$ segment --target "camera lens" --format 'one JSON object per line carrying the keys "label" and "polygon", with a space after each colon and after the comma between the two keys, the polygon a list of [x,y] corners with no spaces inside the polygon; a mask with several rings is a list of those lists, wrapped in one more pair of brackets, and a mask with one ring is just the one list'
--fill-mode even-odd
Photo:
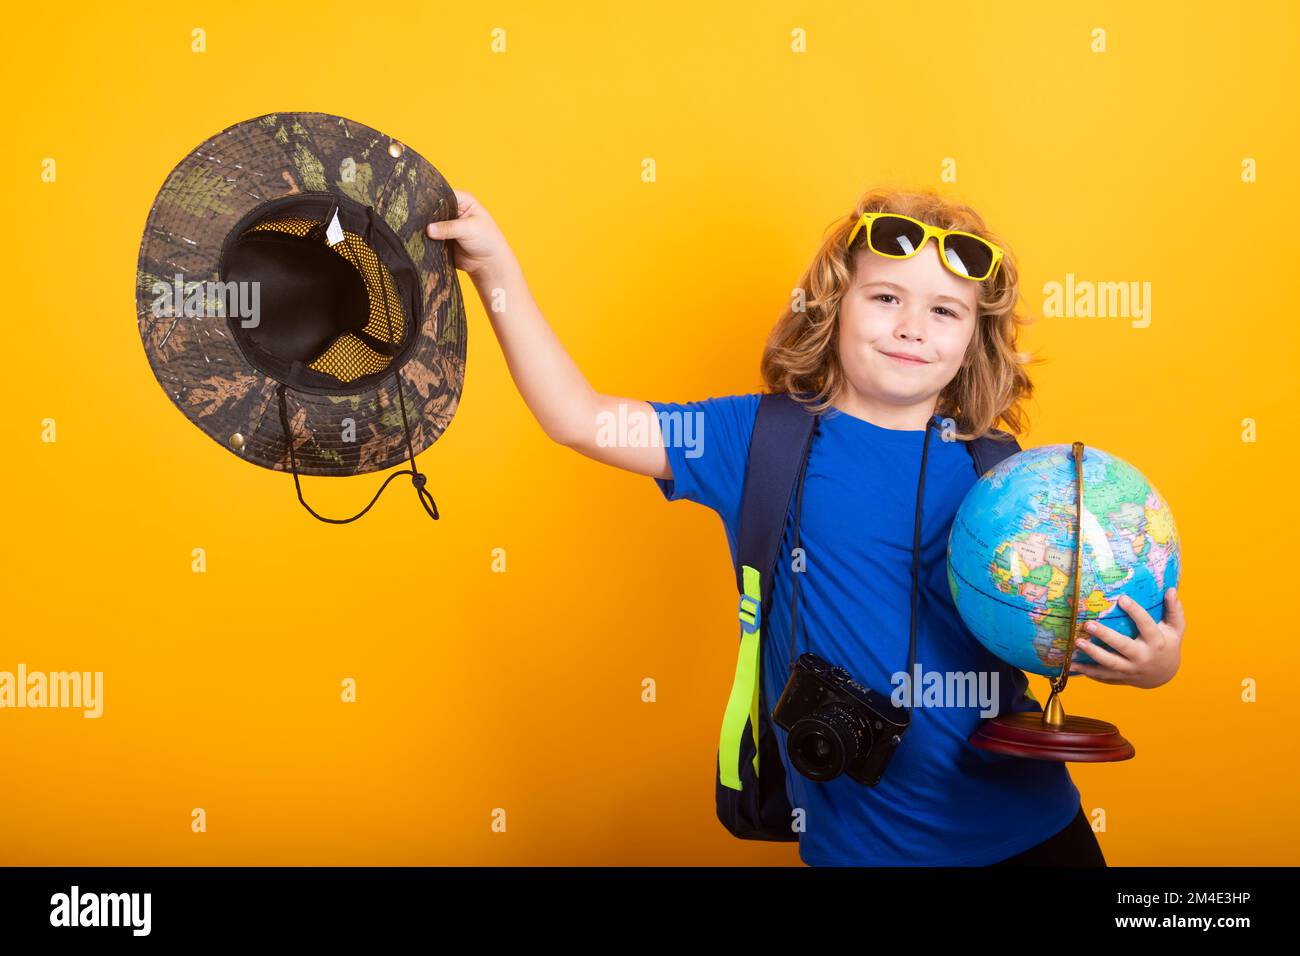
{"label": "camera lens", "polygon": [[870,750],[872,740],[871,731],[847,709],[838,705],[831,705],[795,722],[787,739],[787,752],[793,766],[799,773],[813,780],[824,781],[838,777],[861,754]]}

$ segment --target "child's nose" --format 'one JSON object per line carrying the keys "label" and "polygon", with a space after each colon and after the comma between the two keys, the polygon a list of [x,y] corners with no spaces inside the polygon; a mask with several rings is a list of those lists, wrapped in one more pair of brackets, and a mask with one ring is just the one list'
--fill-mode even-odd
{"label": "child's nose", "polygon": [[910,306],[900,312],[897,332],[911,340],[920,341],[923,335],[924,317],[922,307],[916,306]]}

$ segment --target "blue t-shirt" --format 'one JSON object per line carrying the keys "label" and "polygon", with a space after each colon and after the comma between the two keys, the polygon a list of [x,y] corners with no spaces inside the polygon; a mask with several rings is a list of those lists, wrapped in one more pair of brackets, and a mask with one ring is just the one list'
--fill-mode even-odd
{"label": "blue t-shirt", "polygon": [[[984,718],[978,694],[961,706],[912,706],[911,723],[876,787],[866,787],[846,775],[819,784],[791,768],[785,747],[787,733],[775,724],[791,805],[807,812],[798,852],[808,865],[987,865],[1026,850],[1065,828],[1080,809],[1080,794],[1063,763],[1000,755],[973,747],[967,739]],[[924,430],[889,430],[832,408],[824,415],[807,461],[799,539],[807,561],[799,586],[798,655],[810,650],[887,698],[895,689],[894,674],[907,670],[913,534]],[[923,500],[916,664],[924,674],[983,673],[987,692],[996,672],[998,712],[1041,710],[1022,672],[992,655],[975,639],[957,614],[946,579],[946,547],[955,511],[978,477],[964,442],[944,442],[939,427],[930,433]],[[748,394],[681,404],[650,402],[660,419],[673,480],[655,479],[668,500],[687,499],[705,505],[721,515],[734,562],[748,451],[760,395]],[[792,573],[789,559],[778,562],[770,610],[764,615],[761,652],[762,704],[770,715],[789,677]],[[780,553],[789,556],[793,547],[793,500]]]}

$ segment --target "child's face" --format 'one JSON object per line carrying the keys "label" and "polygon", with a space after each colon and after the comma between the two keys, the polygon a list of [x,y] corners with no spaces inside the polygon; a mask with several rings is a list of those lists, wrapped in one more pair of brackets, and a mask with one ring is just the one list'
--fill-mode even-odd
{"label": "child's face", "polygon": [[[857,252],[853,279],[840,305],[838,354],[850,387],[861,397],[893,405],[906,406],[931,402],[957,374],[975,329],[979,283],[957,276],[940,264],[937,244],[932,238],[918,254],[908,259],[888,259],[864,249]],[[886,352],[919,357],[925,363],[899,362]]]}

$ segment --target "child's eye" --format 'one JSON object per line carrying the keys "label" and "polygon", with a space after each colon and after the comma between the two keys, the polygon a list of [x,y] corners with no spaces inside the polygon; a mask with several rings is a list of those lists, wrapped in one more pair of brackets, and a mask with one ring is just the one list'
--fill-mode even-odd
{"label": "child's eye", "polygon": [[[875,295],[873,298],[877,300],[887,298],[892,299],[897,298],[891,294],[885,293]],[[944,307],[935,307],[948,316],[956,318],[956,314],[950,310]]]}

